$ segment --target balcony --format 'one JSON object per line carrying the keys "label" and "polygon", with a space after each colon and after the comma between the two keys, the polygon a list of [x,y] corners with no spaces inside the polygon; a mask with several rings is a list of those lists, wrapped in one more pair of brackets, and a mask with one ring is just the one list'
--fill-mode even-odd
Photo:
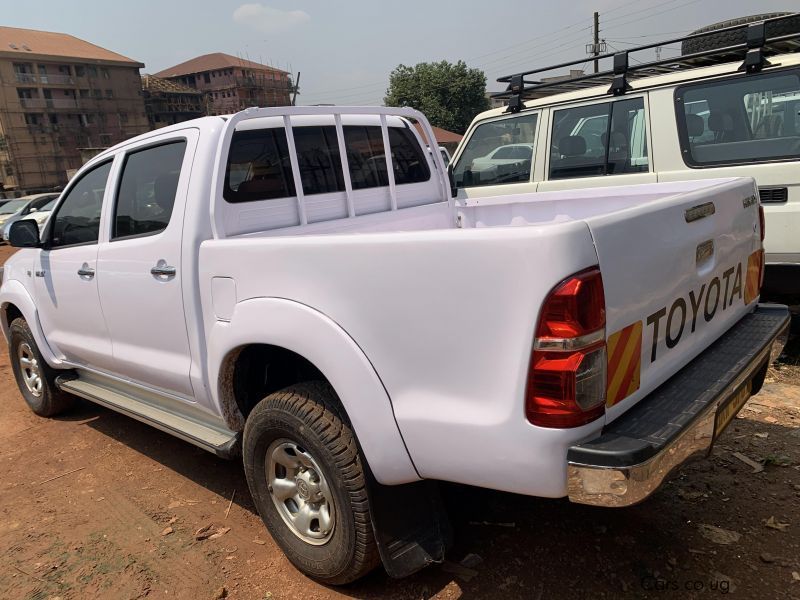
{"label": "balcony", "polygon": [[16,78],[18,83],[36,83],[37,80],[36,75],[29,73],[16,73]]}
{"label": "balcony", "polygon": [[74,78],[68,75],[54,74],[40,74],[39,79],[42,84],[57,85],[74,85]]}
{"label": "balcony", "polygon": [[56,109],[77,109],[78,107],[76,100],[70,98],[52,99],[30,98],[21,98],[20,102],[23,107],[27,109],[41,109],[45,108]]}

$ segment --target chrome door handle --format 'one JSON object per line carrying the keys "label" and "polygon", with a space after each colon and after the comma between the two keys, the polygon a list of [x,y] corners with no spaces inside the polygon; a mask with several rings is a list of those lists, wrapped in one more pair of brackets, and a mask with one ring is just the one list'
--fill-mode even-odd
{"label": "chrome door handle", "polygon": [[166,265],[162,266],[158,265],[151,268],[150,273],[154,276],[162,276],[171,277],[175,276],[177,271],[175,267]]}
{"label": "chrome door handle", "polygon": [[84,277],[89,279],[93,278],[95,274],[95,270],[91,268],[84,264],[77,272],[78,275],[83,278]]}

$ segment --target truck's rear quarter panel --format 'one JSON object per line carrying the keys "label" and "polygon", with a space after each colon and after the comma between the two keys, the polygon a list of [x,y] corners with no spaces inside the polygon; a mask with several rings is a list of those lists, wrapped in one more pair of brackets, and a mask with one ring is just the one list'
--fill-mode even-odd
{"label": "truck's rear quarter panel", "polygon": [[[212,276],[234,277],[238,302],[260,297],[287,298],[314,308],[336,322],[352,338],[370,360],[390,396],[397,422],[416,467],[422,477],[449,480],[523,493],[556,496],[565,494],[564,458],[569,445],[598,431],[601,422],[568,432],[535,428],[525,420],[523,401],[534,329],[542,299],[559,280],[598,262],[586,224],[573,222],[541,227],[420,231],[416,232],[208,241],[201,246],[201,283],[208,298]],[[297,331],[297,336],[314,335],[314,331]],[[521,474],[517,479],[508,479],[509,471]],[[504,462],[504,469],[496,469],[498,459]]]}

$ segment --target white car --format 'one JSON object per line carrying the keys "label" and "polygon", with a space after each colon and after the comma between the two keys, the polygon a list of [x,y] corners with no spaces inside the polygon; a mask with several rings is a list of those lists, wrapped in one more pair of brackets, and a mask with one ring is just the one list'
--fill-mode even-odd
{"label": "white car", "polygon": [[[26,219],[32,219],[38,223],[43,224],[59,195],[58,193],[43,193],[22,197],[13,202],[0,207],[0,231],[2,231],[2,239],[7,242],[11,224],[19,220]],[[10,214],[3,211],[5,209],[14,211]],[[44,210],[44,215],[39,213]]]}
{"label": "white car", "polygon": [[752,178],[616,187],[455,200],[440,153],[429,152],[410,120],[420,123],[430,146],[436,142],[425,116],[408,108],[280,107],[183,122],[130,139],[94,157],[70,180],[40,240],[37,225],[23,219],[11,226],[11,244],[21,249],[6,261],[0,292],[0,321],[21,395],[36,414],[50,417],[68,409],[77,395],[148,423],[222,457],[242,456],[252,499],[277,544],[301,571],[330,585],[350,582],[382,563],[392,576],[402,576],[444,558],[449,528],[435,482],[448,481],[540,497],[561,497],[598,506],[625,506],[644,500],[680,463],[707,452],[752,393],[757,393],[789,323],[786,307],[759,305],[763,226]]}
{"label": "white car", "polygon": [[[618,73],[602,68],[599,73],[559,81],[537,80],[550,70],[559,71],[569,65],[539,68],[500,79],[510,87],[504,94],[511,106],[492,109],[476,116],[453,156],[453,173],[460,195],[467,198],[633,184],[745,176],[755,178],[766,214],[766,264],[764,289],[769,298],[800,304],[800,116],[800,14],[749,16],[708,27],[682,40],[684,56],[652,63],[652,44],[605,57],[609,68],[613,57]],[[526,158],[511,170],[493,168],[494,159],[504,148],[516,153],[524,142]],[[759,39],[760,25],[765,24],[766,39]],[[702,58],[690,55],[696,51],[704,52]],[[716,57],[713,49],[725,47]]]}

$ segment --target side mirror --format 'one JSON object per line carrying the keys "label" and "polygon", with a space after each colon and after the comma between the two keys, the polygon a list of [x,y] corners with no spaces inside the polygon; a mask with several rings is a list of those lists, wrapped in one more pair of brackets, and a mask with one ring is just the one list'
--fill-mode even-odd
{"label": "side mirror", "polygon": [[35,208],[31,208],[28,213],[29,214],[33,213],[38,212],[38,209],[34,207]]}
{"label": "side mirror", "polygon": [[447,168],[448,173],[448,177],[450,185],[451,197],[456,198],[458,194],[458,189],[456,185],[454,174],[453,165],[454,164],[450,163]]}
{"label": "side mirror", "polygon": [[21,248],[36,248],[41,246],[39,231],[37,223],[32,220],[22,220],[12,223],[9,232],[9,243],[12,247]]}

